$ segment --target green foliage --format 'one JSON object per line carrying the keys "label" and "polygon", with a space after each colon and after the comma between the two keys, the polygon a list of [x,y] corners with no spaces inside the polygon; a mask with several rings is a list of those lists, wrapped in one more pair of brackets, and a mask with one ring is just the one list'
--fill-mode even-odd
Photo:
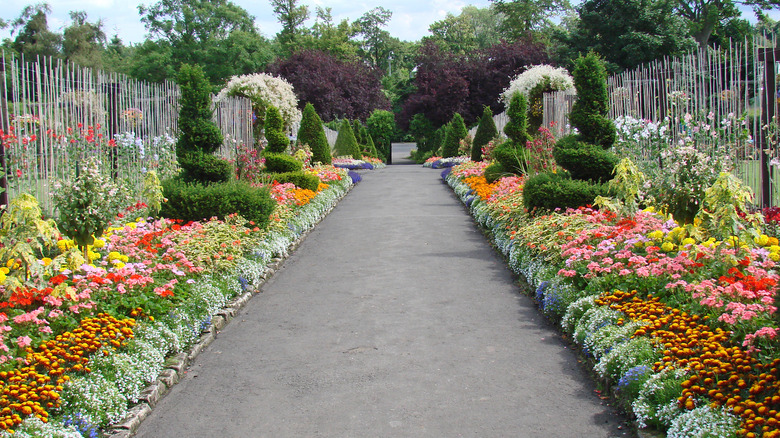
{"label": "green foliage", "polygon": [[492,184],[492,183],[509,174],[498,161],[495,163],[491,164],[484,170],[484,175],[488,183]]}
{"label": "green foliage", "polygon": [[488,144],[492,140],[498,136],[498,134],[490,107],[485,106],[472,144],[471,155],[471,161],[482,161],[482,147]]}
{"label": "green foliage", "polygon": [[215,216],[222,219],[232,214],[237,213],[247,220],[256,222],[257,226],[263,228],[268,224],[270,215],[277,204],[271,197],[268,189],[255,187],[246,182],[234,181],[223,183],[205,185],[198,183],[187,183],[179,179],[175,178],[163,181],[163,191],[168,201],[162,207],[160,213],[162,217],[180,219],[185,221],[196,221],[210,218]]}
{"label": "green foliage", "polygon": [[457,156],[460,143],[468,134],[463,118],[459,113],[455,113],[449,124],[448,123],[444,142],[442,148],[442,156],[446,158]]}
{"label": "green foliage", "polygon": [[300,171],[292,172],[276,174],[273,175],[274,180],[280,183],[292,183],[298,187],[316,192],[321,181],[316,175]]}
{"label": "green foliage", "polygon": [[364,128],[361,123],[360,120],[356,119],[351,122],[353,123],[352,124],[353,132],[357,141],[359,145],[365,145],[366,140],[365,139],[363,135],[363,130]]}
{"label": "green foliage", "polygon": [[266,151],[274,153],[284,153],[287,149],[289,145],[289,140],[284,131],[284,123],[279,109],[272,105],[269,105],[266,111],[264,129],[265,127],[265,137],[267,141]]}
{"label": "green foliage", "polygon": [[[39,259],[53,251],[57,246],[59,232],[55,223],[52,219],[43,219],[43,215],[36,198],[30,194],[22,193],[11,200],[7,209],[0,219],[0,262],[4,267],[8,261],[21,259],[26,269],[14,272],[23,272],[25,277],[38,276],[42,268]],[[13,285],[19,285],[28,278],[23,278],[13,282],[5,281],[6,290],[13,290]]]}
{"label": "green foliage", "polygon": [[595,53],[591,52],[587,55],[576,60],[573,75],[578,97],[573,106],[570,115],[571,125],[577,128],[581,141],[598,145],[605,149],[611,148],[617,138],[614,124],[608,117],[609,100],[606,80],[607,76],[603,62]]}
{"label": "green foliage", "polygon": [[94,236],[100,236],[119,212],[129,204],[129,197],[127,191],[99,172],[99,161],[94,157],[89,157],[86,162],[74,180],[56,183],[53,198],[55,207],[59,214],[59,223],[60,231],[75,241],[83,250],[94,242]]}
{"label": "green foliage", "polygon": [[494,149],[492,154],[495,160],[500,163],[501,167],[504,172],[519,175],[523,175],[527,173],[529,159],[530,159],[529,153],[526,147],[521,147],[510,141],[505,141]]}
{"label": "green foliage", "polygon": [[528,131],[528,122],[527,118],[528,106],[527,97],[521,93],[516,93],[512,95],[507,113],[509,120],[507,124],[504,128],[504,133],[515,143],[516,147],[524,147],[530,138]]}
{"label": "green foliage", "polygon": [[604,182],[611,179],[614,167],[618,164],[618,159],[615,154],[607,151],[596,145],[580,141],[579,136],[567,136],[560,139],[557,143],[553,151],[553,155],[557,164],[567,170],[568,170],[572,178],[582,180],[588,180],[596,182]]}
{"label": "green foliage", "polygon": [[378,158],[378,152],[373,141],[372,137],[369,135],[367,135],[367,146],[366,144],[367,155],[374,158]]}
{"label": "green foliage", "polygon": [[162,204],[165,200],[161,183],[155,170],[148,170],[144,176],[144,177],[141,195],[147,205],[147,209],[150,216],[156,217],[160,210]]}
{"label": "green foliage", "polygon": [[179,163],[182,169],[180,176],[183,181],[192,182],[200,182],[205,184],[225,182],[233,179],[233,165],[228,161],[214,155],[202,153],[195,151],[179,157]]}
{"label": "green foliage", "polygon": [[395,116],[392,112],[384,110],[374,110],[369,117],[366,122],[369,135],[372,137],[379,152],[382,157],[388,157],[390,150],[390,145],[396,130]]}
{"label": "green foliage", "polygon": [[323,127],[322,122],[314,107],[311,103],[307,103],[303,111],[301,123],[297,136],[297,141],[301,144],[305,144],[309,146],[312,152],[312,163],[331,164],[332,158],[330,148]]}
{"label": "green foliage", "polygon": [[292,156],[282,153],[264,153],[265,160],[265,165],[268,172],[275,173],[297,172],[302,170],[303,166],[302,162]]}
{"label": "green foliage", "polygon": [[349,121],[345,119],[342,121],[335,144],[336,156],[351,156],[355,159],[362,159],[361,152]]}
{"label": "green foliage", "polygon": [[557,208],[574,208],[586,205],[593,205],[596,196],[609,196],[608,186],[604,184],[592,184],[586,181],[572,179],[565,175],[550,173],[543,173],[527,179],[523,189],[524,206],[530,211],[537,210],[553,211]]}
{"label": "green foliage", "polygon": [[177,155],[180,159],[183,155],[193,152],[208,154],[214,153],[222,145],[223,139],[221,132],[212,120],[212,109],[211,88],[203,73],[201,67],[184,64],[180,69],[177,80],[181,90],[180,109],[178,122],[180,134],[176,146]]}
{"label": "green foliage", "polygon": [[[744,239],[751,239],[759,236],[748,233],[759,229],[762,218],[760,213],[746,215],[744,219],[739,215],[750,210],[750,206],[754,198],[752,189],[739,178],[729,172],[721,172],[712,186],[705,190],[704,205],[699,214],[704,224],[713,235],[720,239],[724,239],[734,236]],[[754,226],[746,226],[747,222],[752,222]]]}

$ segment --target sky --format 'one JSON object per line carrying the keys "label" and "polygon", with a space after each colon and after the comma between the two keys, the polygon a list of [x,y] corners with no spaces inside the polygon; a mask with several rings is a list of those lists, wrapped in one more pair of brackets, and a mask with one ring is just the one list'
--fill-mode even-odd
{"label": "sky", "polygon": [[[374,7],[382,6],[393,12],[391,20],[385,29],[393,36],[405,41],[416,41],[427,35],[429,25],[444,18],[448,12],[457,15],[463,7],[470,4],[481,8],[490,5],[490,0],[396,0],[389,2],[354,0],[302,0],[297,3],[309,6],[311,20],[305,24],[309,26],[313,23],[316,7],[331,7],[334,22],[339,23],[342,19],[355,20]],[[137,6],[143,4],[151,7],[157,0],[39,0],[47,2],[51,6],[52,12],[48,17],[50,29],[61,32],[70,22],[69,11],[86,10],[90,23],[100,19],[104,22],[104,31],[109,39],[116,33],[125,44],[142,42],[145,38],[146,30],[141,22]],[[233,0],[233,3],[247,10],[249,14],[255,17],[256,24],[262,34],[270,38],[281,30],[268,0]],[[3,0],[0,17],[7,21],[17,18],[25,6],[39,2],[27,0]],[[10,29],[0,30],[0,40],[10,36]]]}

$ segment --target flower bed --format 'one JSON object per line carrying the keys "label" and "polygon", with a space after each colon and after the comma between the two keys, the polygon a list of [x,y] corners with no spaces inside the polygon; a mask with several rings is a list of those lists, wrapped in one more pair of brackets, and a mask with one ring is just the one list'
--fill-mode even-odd
{"label": "flower bed", "polygon": [[276,260],[287,255],[288,250],[305,232],[316,224],[353,185],[346,171],[326,166],[308,169],[323,179],[317,193],[287,184],[276,184],[271,188],[278,205],[266,230],[237,217],[184,224],[175,221],[138,219],[109,229],[87,249],[86,260],[75,255],[72,241],[60,240],[54,248],[70,255],[66,257],[53,254],[35,262],[43,275],[25,279],[24,272],[30,272],[25,260],[13,260],[3,269],[0,287],[9,298],[0,304],[0,422],[0,437],[90,437],[123,419],[148,385],[156,381],[170,356],[187,351],[212,324],[212,318],[233,298],[254,290],[262,283]]}
{"label": "flower bed", "polygon": [[379,169],[387,166],[382,160],[375,158],[364,156],[362,160],[357,160],[350,157],[341,157],[333,158],[332,162],[333,166],[350,170],[366,170]]}
{"label": "flower bed", "polygon": [[597,375],[604,378],[623,407],[636,418],[638,427],[664,429],[669,437],[709,436],[728,437],[780,437],[780,333],[776,311],[780,244],[757,229],[753,240],[726,239],[718,242],[697,225],[682,226],[649,210],[626,216],[585,208],[532,217],[524,211],[522,201],[522,179],[513,176],[488,185],[483,176],[484,163],[468,163],[443,172],[443,177],[469,209],[479,224],[489,230],[497,248],[505,255],[511,268],[526,279],[542,312],[556,322],[589,359]]}

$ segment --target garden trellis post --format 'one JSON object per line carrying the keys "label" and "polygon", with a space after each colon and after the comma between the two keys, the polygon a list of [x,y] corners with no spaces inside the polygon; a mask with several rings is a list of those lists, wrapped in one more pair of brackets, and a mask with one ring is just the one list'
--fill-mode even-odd
{"label": "garden trellis post", "polygon": [[[115,135],[120,133],[120,121],[119,98],[119,94],[121,90],[121,84],[117,82],[111,82],[103,84],[107,99],[108,133],[110,139],[114,139]],[[118,177],[118,149],[115,147],[110,149],[110,164],[112,179],[116,180]]]}
{"label": "garden trellis post", "polygon": [[[771,126],[776,115],[776,101],[777,97],[776,74],[776,63],[780,54],[780,49],[776,48],[771,48],[761,49],[758,54],[758,60],[764,63],[764,91],[761,103],[762,111],[761,124],[766,127]],[[771,204],[771,181],[769,131],[768,129],[760,129],[760,144],[761,149],[760,154],[761,178],[761,199],[762,207],[769,207]]]}
{"label": "garden trellis post", "polygon": [[[0,84],[0,128],[3,132],[8,133],[10,125],[8,117],[8,113],[5,77],[5,59],[4,55],[0,61],[0,75],[2,78],[2,84]],[[8,205],[8,185],[6,169],[7,165],[4,145],[0,144],[0,170],[2,170],[2,176],[0,176],[0,188],[2,191],[0,194],[0,206],[4,207]]]}

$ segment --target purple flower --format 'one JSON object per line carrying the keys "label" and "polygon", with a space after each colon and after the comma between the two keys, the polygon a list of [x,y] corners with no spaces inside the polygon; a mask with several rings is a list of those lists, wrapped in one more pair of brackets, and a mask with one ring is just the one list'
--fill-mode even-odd
{"label": "purple flower", "polygon": [[362,180],[362,176],[356,172],[349,170],[348,174],[351,179],[352,179],[352,183],[355,184],[361,181]]}

